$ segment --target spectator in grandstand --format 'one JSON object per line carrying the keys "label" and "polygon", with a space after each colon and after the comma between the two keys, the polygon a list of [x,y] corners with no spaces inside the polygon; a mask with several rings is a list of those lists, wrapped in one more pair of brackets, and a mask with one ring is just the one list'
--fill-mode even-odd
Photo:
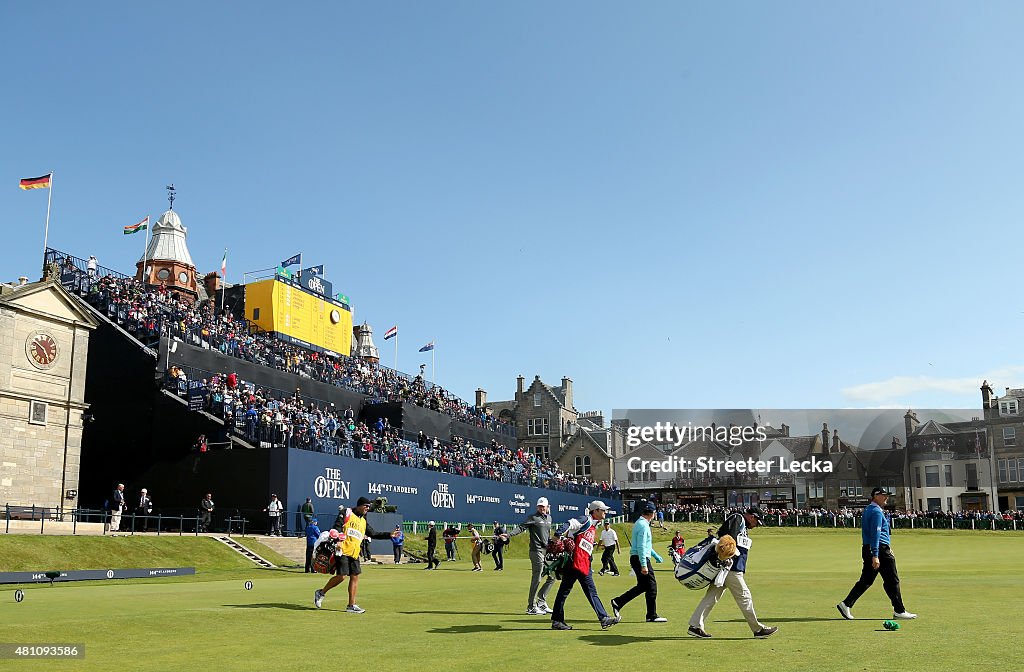
{"label": "spectator in grandstand", "polygon": [[[394,564],[398,565],[401,561],[402,552],[404,544],[404,534],[401,529],[401,525],[396,525],[394,530],[391,535],[391,540],[393,545],[394,559]],[[436,548],[436,532],[435,534],[435,550]]]}
{"label": "spectator in grandstand", "polygon": [[588,515],[570,521],[558,529],[556,536],[571,536],[575,544],[571,564],[563,570],[563,577],[557,594],[552,616],[552,630],[571,630],[572,626],[565,623],[564,610],[565,602],[576,583],[580,584],[603,629],[611,627],[619,622],[618,617],[608,616],[599,597],[592,577],[591,562],[597,528],[611,509],[598,499],[588,505]]}
{"label": "spectator in grandstand", "polygon": [[360,614],[365,612],[356,602],[359,577],[361,570],[359,556],[362,540],[366,538],[377,539],[389,539],[391,532],[377,532],[367,523],[365,516],[371,505],[371,500],[360,496],[355,507],[348,509],[343,506],[339,506],[339,514],[333,527],[341,533],[342,539],[336,553],[335,574],[322,589],[315,591],[313,604],[320,609],[327,592],[343,582],[347,575],[350,579],[348,590],[348,604],[345,612]]}
{"label": "spectator in grandstand", "polygon": [[550,539],[552,520],[549,511],[549,503],[546,497],[539,497],[535,512],[525,519],[509,536],[514,536],[525,532],[529,532],[529,550],[532,572],[526,614],[531,615],[543,615],[553,611],[547,606],[546,597],[555,579],[551,576],[546,576],[542,587],[540,582],[542,577],[545,561],[547,545]]}
{"label": "spectator in grandstand", "polygon": [[212,499],[212,493],[207,493],[205,497],[201,500],[200,505],[199,532],[209,532],[212,518],[212,513],[214,510],[214,503]]}
{"label": "spectator in grandstand", "polygon": [[616,618],[620,618],[620,610],[633,599],[643,593],[646,597],[646,622],[666,623],[666,618],[660,616],[657,611],[657,586],[654,570],[649,559],[653,557],[658,564],[662,562],[661,556],[653,549],[650,525],[656,514],[656,508],[653,502],[647,501],[641,511],[641,515],[634,525],[632,533],[630,564],[636,579],[636,585],[617,597],[611,600],[610,605]]}
{"label": "spectator in grandstand", "polygon": [[720,587],[712,583],[690,618],[688,632],[690,636],[706,639],[712,636],[703,629],[706,619],[724,592],[728,588],[736,602],[755,638],[767,638],[777,632],[778,628],[765,626],[758,621],[753,604],[752,596],[744,578],[749,549],[752,544],[747,530],[755,528],[762,522],[764,514],[759,507],[750,507],[742,513],[732,512],[728,514],[718,532],[718,536],[730,535],[736,542],[740,555],[734,559],[732,568],[726,575],[724,585]]}
{"label": "spectator in grandstand", "polygon": [[428,527],[427,544],[427,565],[426,570],[436,569],[440,565],[440,561],[436,558],[437,536],[435,521],[429,521]]}
{"label": "spectator in grandstand", "polygon": [[453,561],[456,559],[457,547],[457,540],[460,530],[451,523],[442,533],[445,549],[447,561]]}
{"label": "spectator in grandstand", "polygon": [[112,534],[119,531],[122,514],[126,507],[125,499],[123,492],[125,487],[123,483],[118,483],[114,490],[108,503],[110,515],[109,530]]}
{"label": "spectator in grandstand", "polygon": [[890,547],[890,520],[883,508],[890,493],[883,488],[877,487],[872,490],[871,500],[862,517],[862,573],[846,598],[837,605],[837,609],[845,619],[853,620],[852,609],[857,600],[873,583],[878,574],[882,575],[884,589],[891,602],[894,611],[893,618],[900,619],[914,619],[917,615],[907,611],[903,602],[895,558]]}
{"label": "spectator in grandstand", "polygon": [[148,532],[148,527],[149,517],[153,510],[152,501],[146,488],[142,488],[139,497],[135,510],[135,516],[142,521],[135,524],[135,529],[139,529],[140,524],[142,532]]}
{"label": "spectator in grandstand", "polygon": [[478,531],[471,522],[468,526],[471,539],[471,556],[474,568],[470,571],[483,571],[480,560],[482,551],[483,539]]}
{"label": "spectator in grandstand", "polygon": [[278,499],[277,494],[271,494],[271,500],[266,508],[262,511],[268,513],[269,524],[269,528],[268,532],[269,536],[279,536],[282,534],[281,523],[281,516],[283,509],[283,505]]}
{"label": "spectator in grandstand", "polygon": [[311,518],[307,523],[305,529],[306,546],[305,567],[305,573],[312,573],[313,551],[317,541],[322,533],[320,529],[316,518]]}
{"label": "spectator in grandstand", "polygon": [[503,571],[503,548],[509,542],[509,537],[504,528],[500,525],[498,521],[494,521],[493,526],[493,532],[492,536],[493,548],[492,554],[495,565],[495,571]]}
{"label": "spectator in grandstand", "polygon": [[620,552],[617,535],[616,531],[612,528],[609,520],[605,519],[603,522],[603,528],[600,534],[600,543],[604,550],[601,557],[602,567],[598,575],[604,575],[608,573],[614,576],[619,576],[619,571],[615,562],[614,555],[616,552]]}
{"label": "spectator in grandstand", "polygon": [[87,262],[87,273],[90,280],[95,278],[97,274],[98,262],[95,256],[90,255]]}

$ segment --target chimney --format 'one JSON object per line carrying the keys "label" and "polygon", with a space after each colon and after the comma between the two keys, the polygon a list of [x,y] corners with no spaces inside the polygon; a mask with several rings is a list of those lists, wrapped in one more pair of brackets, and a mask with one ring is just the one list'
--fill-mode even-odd
{"label": "chimney", "polygon": [[893,435],[892,439],[891,448],[895,450],[901,448],[901,444],[899,439]]}
{"label": "chimney", "polygon": [[831,452],[829,447],[830,445],[829,437],[829,433],[827,423],[823,423],[823,427],[821,431],[822,443],[822,450],[825,454]]}
{"label": "chimney", "polygon": [[789,432],[790,428],[787,424],[783,423],[782,422],[781,428],[782,434],[785,438],[790,436]]}
{"label": "chimney", "polygon": [[914,431],[918,428],[920,423],[917,418],[916,413],[909,409],[904,416],[905,424],[905,429],[907,444],[909,447],[909,440]]}
{"label": "chimney", "polygon": [[524,392],[524,385],[525,379],[521,374],[517,378],[517,386],[516,390],[515,399],[518,402],[521,398]]}
{"label": "chimney", "polygon": [[481,388],[477,388],[475,392],[475,397],[476,405],[477,409],[484,409],[486,405],[486,391]]}
{"label": "chimney", "polygon": [[832,452],[841,452],[841,445],[837,429],[833,430],[832,443]]}
{"label": "chimney", "polygon": [[19,286],[25,286],[28,282],[29,278],[26,276],[20,276],[18,279],[19,283]]}
{"label": "chimney", "polygon": [[983,409],[987,409],[992,408],[993,391],[991,386],[986,379],[981,386],[982,400],[982,405]]}
{"label": "chimney", "polygon": [[573,393],[572,380],[567,377],[562,377],[562,387],[564,399],[564,404],[565,408],[570,409],[574,408],[573,403]]}
{"label": "chimney", "polygon": [[220,290],[221,286],[221,280],[218,272],[211,272],[204,276],[203,280],[208,296],[215,297]]}

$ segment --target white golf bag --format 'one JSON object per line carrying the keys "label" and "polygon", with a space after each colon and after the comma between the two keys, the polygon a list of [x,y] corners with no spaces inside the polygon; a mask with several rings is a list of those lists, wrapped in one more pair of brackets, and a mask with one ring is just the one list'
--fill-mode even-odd
{"label": "white golf bag", "polygon": [[721,562],[718,558],[717,553],[718,538],[709,537],[698,544],[688,549],[681,555],[673,550],[671,554],[675,567],[674,573],[678,581],[685,587],[692,590],[702,590],[713,583],[720,587],[724,584],[725,578],[733,563],[732,558]]}

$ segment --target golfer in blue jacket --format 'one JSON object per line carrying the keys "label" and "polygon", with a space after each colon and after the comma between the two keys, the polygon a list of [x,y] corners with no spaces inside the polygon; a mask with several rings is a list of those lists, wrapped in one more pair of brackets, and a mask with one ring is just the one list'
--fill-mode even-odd
{"label": "golfer in blue jacket", "polygon": [[646,622],[666,623],[666,618],[659,616],[656,605],[657,587],[654,570],[650,560],[652,556],[658,563],[664,562],[661,556],[653,550],[650,524],[656,513],[656,508],[653,502],[647,501],[641,510],[641,516],[634,525],[631,539],[630,564],[637,581],[636,585],[610,602],[615,617],[620,618],[620,609],[640,594],[645,594],[647,611]]}

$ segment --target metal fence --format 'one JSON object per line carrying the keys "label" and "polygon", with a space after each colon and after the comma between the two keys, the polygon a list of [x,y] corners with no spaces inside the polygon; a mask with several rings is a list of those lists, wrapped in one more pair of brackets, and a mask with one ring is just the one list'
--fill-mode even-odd
{"label": "metal fence", "polygon": [[[950,530],[980,530],[1011,531],[1024,530],[1024,521],[996,519],[974,518],[895,517],[890,520],[892,530],[923,529]],[[808,514],[788,515],[766,514],[763,523],[765,527],[791,527],[845,529],[861,529],[861,515],[832,515],[816,516]],[[666,515],[665,522],[676,523],[680,522],[712,524],[721,525],[724,521],[724,512],[677,512]]]}

